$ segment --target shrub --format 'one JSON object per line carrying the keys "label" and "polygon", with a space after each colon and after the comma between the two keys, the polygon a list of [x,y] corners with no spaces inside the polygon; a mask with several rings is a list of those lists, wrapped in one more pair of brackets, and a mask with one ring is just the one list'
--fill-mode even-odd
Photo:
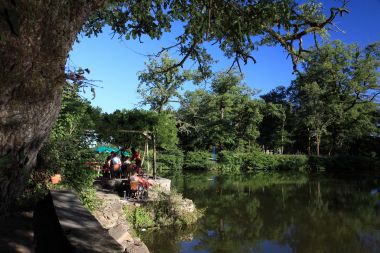
{"label": "shrub", "polygon": [[316,170],[374,170],[380,167],[380,160],[372,158],[359,156],[342,156],[344,155],[329,157],[321,157],[302,155],[270,155],[255,151],[250,153],[244,152],[233,152],[223,151],[219,153],[219,159],[218,168],[223,172],[237,172],[241,170],[245,171],[262,170],[295,170],[299,171]]}
{"label": "shrub", "polygon": [[135,228],[146,228],[153,227],[154,225],[154,221],[151,213],[148,211],[143,207],[137,207],[126,205],[123,206],[123,211],[126,218],[133,226]]}
{"label": "shrub", "polygon": [[98,207],[100,202],[97,198],[93,186],[93,182],[97,176],[97,172],[87,167],[86,162],[94,160],[96,155],[88,146],[86,142],[80,139],[68,137],[57,140],[50,140],[44,147],[41,154],[46,164],[45,165],[47,173],[53,174],[58,171],[62,174],[62,181],[61,185],[76,191],[83,204],[92,211]]}
{"label": "shrub", "polygon": [[182,195],[175,192],[170,192],[169,194],[159,191],[157,199],[139,207],[128,205],[123,206],[124,215],[128,222],[132,224],[134,228],[145,228],[157,226],[167,226],[176,225],[180,226],[193,224],[198,219],[201,214],[190,201],[192,200],[186,200],[182,198]]}
{"label": "shrub", "polygon": [[243,170],[292,170],[305,171],[308,167],[308,159],[306,155],[269,155],[262,153],[256,152],[251,154],[246,158],[242,167]]}
{"label": "shrub", "polygon": [[89,187],[89,188],[82,189],[82,190],[78,192],[79,197],[81,201],[84,205],[87,208],[91,211],[97,210],[100,206],[101,206],[102,202],[96,195],[96,191],[93,187]]}
{"label": "shrub", "polygon": [[183,152],[179,149],[172,149],[174,150],[169,150],[161,152],[158,153],[157,158],[157,166],[160,171],[165,170],[179,170],[182,168],[184,160],[184,156]]}
{"label": "shrub", "polygon": [[216,162],[211,160],[211,156],[210,152],[204,151],[194,151],[192,152],[188,152],[186,155],[183,167],[185,169],[195,169],[208,170],[215,169],[218,167],[217,166]]}
{"label": "shrub", "polygon": [[261,152],[233,152],[223,151],[219,153],[219,169],[223,172],[237,172],[243,170],[243,171],[262,170],[296,170],[303,171],[308,168],[308,157],[304,155],[268,155]]}
{"label": "shrub", "polygon": [[185,225],[189,225],[195,222],[201,214],[195,207],[190,200],[185,200],[180,193],[173,191],[168,194],[164,192],[159,192],[158,199],[148,204],[148,209],[153,213],[156,225],[161,226],[178,225],[180,226]]}
{"label": "shrub", "polygon": [[308,156],[304,155],[277,155],[275,156],[279,156],[280,162],[278,169],[283,170],[292,170],[305,171],[310,169],[309,167],[308,160]]}

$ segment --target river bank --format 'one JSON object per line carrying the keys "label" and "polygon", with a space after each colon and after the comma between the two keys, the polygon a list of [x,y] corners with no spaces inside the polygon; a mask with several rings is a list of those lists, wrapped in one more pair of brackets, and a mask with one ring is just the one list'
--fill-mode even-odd
{"label": "river bank", "polygon": [[145,245],[138,236],[138,234],[151,228],[171,226],[185,226],[194,223],[199,218],[200,213],[195,206],[192,200],[184,198],[178,194],[164,190],[159,187],[154,187],[149,190],[149,198],[145,200],[138,200],[131,198],[120,197],[115,191],[98,187],[96,193],[96,197],[100,200],[101,204],[93,213],[94,217],[99,221],[103,228],[107,229],[109,233],[118,243],[122,245],[126,252],[133,253],[149,253],[149,249]]}
{"label": "river bank", "polygon": [[109,233],[118,243],[122,245],[126,252],[131,253],[150,253],[147,247],[136,234],[133,228],[126,219],[123,212],[123,205],[134,205],[139,203],[134,203],[121,200],[120,201],[120,197],[113,192],[102,189],[98,189],[96,192],[96,196],[101,200],[102,204],[97,210],[93,212],[94,217],[99,221],[103,228],[107,229]]}

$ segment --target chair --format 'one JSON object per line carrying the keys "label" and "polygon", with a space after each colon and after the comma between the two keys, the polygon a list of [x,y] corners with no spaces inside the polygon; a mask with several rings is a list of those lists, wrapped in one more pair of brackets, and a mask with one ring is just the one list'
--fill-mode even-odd
{"label": "chair", "polygon": [[140,195],[140,183],[137,181],[131,181],[130,184],[131,196],[134,198],[138,199]]}
{"label": "chair", "polygon": [[131,181],[130,184],[131,196],[139,200],[143,200],[148,198],[148,193],[147,189],[142,186],[144,185],[137,181]]}

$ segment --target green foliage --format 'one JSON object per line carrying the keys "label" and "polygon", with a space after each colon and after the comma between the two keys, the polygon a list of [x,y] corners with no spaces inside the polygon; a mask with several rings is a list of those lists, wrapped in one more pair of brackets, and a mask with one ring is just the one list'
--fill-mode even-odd
{"label": "green foliage", "polygon": [[49,182],[51,174],[51,172],[45,170],[37,169],[32,172],[28,180],[28,182],[21,196],[17,200],[16,206],[23,210],[32,209],[35,207],[36,203],[41,200],[47,195],[51,185]]}
{"label": "green foliage", "polygon": [[85,188],[81,188],[81,189],[78,193],[80,199],[85,206],[87,208],[91,211],[94,211],[100,208],[102,202],[96,195],[96,189],[92,187],[83,187]]}
{"label": "green foliage", "polygon": [[134,221],[134,211],[135,207],[131,205],[123,205],[123,207],[122,207],[125,219],[131,224],[133,225]]}
{"label": "green foliage", "polygon": [[136,207],[128,205],[124,205],[123,207],[123,211],[126,218],[133,226],[135,228],[147,228],[152,227],[155,225],[151,212],[147,211],[145,207],[139,206],[141,207]]}
{"label": "green foliage", "polygon": [[46,159],[51,174],[55,172],[60,172],[62,179],[61,185],[75,190],[83,203],[88,209],[92,211],[99,207],[100,203],[95,194],[95,190],[93,187],[93,182],[97,176],[97,172],[88,167],[86,163],[95,159],[95,154],[93,150],[89,149],[86,143],[76,139],[67,138],[63,139],[50,140],[48,143],[46,143],[40,154]]}
{"label": "green foliage", "polygon": [[150,58],[150,62],[145,64],[147,69],[138,73],[139,79],[138,92],[142,98],[142,105],[150,105],[150,109],[159,113],[162,113],[170,103],[179,102],[180,97],[179,89],[181,89],[185,81],[189,80],[191,76],[189,71],[182,71],[178,68],[173,68],[167,71],[163,71],[178,63],[178,61],[171,59],[167,53],[163,53],[158,62],[154,57]]}
{"label": "green foliage", "polygon": [[277,153],[283,153],[285,145],[286,145],[292,142],[290,138],[289,133],[286,128],[286,124],[289,116],[292,112],[291,111],[291,107],[286,100],[286,91],[285,87],[281,86],[265,95],[261,96],[265,102],[265,106],[262,107],[263,121],[261,122],[259,127],[260,135],[257,141],[265,150],[272,150]]}
{"label": "green foliage", "polygon": [[379,159],[360,156],[351,156],[345,155],[327,157],[327,156],[322,157],[301,155],[270,155],[259,152],[252,152],[248,153],[238,152],[233,153],[226,151],[219,152],[218,168],[223,172],[234,172],[262,170],[280,170],[303,171],[318,170],[345,171],[349,170],[353,171],[374,170],[380,168],[380,163]]}
{"label": "green foliage", "polygon": [[177,149],[178,139],[177,134],[176,121],[173,116],[169,113],[162,113],[158,115],[156,115],[158,118],[157,124],[154,126],[154,130],[156,135],[157,142],[157,146],[163,149],[168,150],[173,150]]}
{"label": "green foliage", "polygon": [[211,87],[210,91],[200,89],[190,92],[186,92],[183,100],[177,114],[179,125],[181,145],[185,150],[192,151],[195,149],[205,150],[212,146],[216,146],[220,149],[235,149],[239,147],[250,148],[255,140],[259,136],[258,125],[262,119],[262,115],[260,110],[263,105],[261,101],[251,99],[255,92],[242,82],[243,78],[241,74],[232,71],[217,73],[212,81]]}
{"label": "green foliage", "polygon": [[145,204],[139,207],[128,205],[123,205],[123,210],[126,220],[132,224],[134,228],[146,228],[158,226],[173,226],[171,225],[181,226],[193,224],[201,215],[201,212],[194,207],[189,209],[189,203],[184,201],[182,195],[172,191],[168,194],[161,191],[157,191],[158,197],[152,201]]}
{"label": "green foliage", "polygon": [[175,225],[180,226],[193,224],[200,216],[201,212],[194,207],[193,210],[189,210],[189,203],[185,202],[181,194],[171,191],[170,194],[160,192],[157,200],[150,203],[148,209],[154,213],[155,221],[158,226],[162,226]]}
{"label": "green foliage", "polygon": [[217,167],[216,162],[211,160],[211,152],[203,151],[191,151],[193,152],[188,152],[185,157],[183,168],[187,170],[190,169],[194,169],[207,170],[214,169]]}
{"label": "green foliage", "polygon": [[111,114],[104,114],[101,122],[96,129],[100,139],[105,142],[120,146],[140,147],[144,145],[145,141],[145,137],[142,132],[147,131],[154,132],[156,136],[156,146],[165,149],[175,149],[177,145],[178,141],[176,124],[175,120],[170,113],[163,113],[159,114],[153,111],[139,110],[117,110]]}
{"label": "green foliage", "polygon": [[84,189],[91,187],[96,175],[96,171],[89,169],[85,163],[93,160],[95,156],[94,151],[89,148],[85,142],[71,138],[65,138],[67,139],[50,140],[43,149],[41,154],[45,157],[47,164],[49,164],[51,169],[58,171],[62,174],[63,183],[79,192]]}
{"label": "green foliage", "polygon": [[94,179],[97,177],[97,172],[88,167],[85,163],[97,160],[95,152],[89,148],[89,142],[92,139],[86,134],[86,130],[94,126],[94,121],[91,115],[98,115],[99,111],[92,114],[94,110],[87,101],[78,96],[76,93],[69,90],[65,90],[62,102],[62,109],[49,139],[45,144],[39,154],[42,158],[44,162],[42,169],[49,175],[60,173],[62,177],[61,186],[67,187],[76,191],[85,206],[91,210],[96,209],[100,203],[96,196],[93,186]]}
{"label": "green foliage", "polygon": [[245,153],[241,152],[231,152],[223,151],[219,153],[220,159],[218,165],[220,169],[224,172],[237,172],[241,171],[262,170],[292,170],[303,171],[308,169],[308,157],[304,155],[268,155],[258,151]]}
{"label": "green foliage", "polygon": [[134,219],[134,226],[137,228],[144,228],[151,227],[154,225],[154,221],[153,221],[151,216],[149,212],[145,211],[143,208],[139,207],[138,206],[135,210]]}
{"label": "green foliage", "polygon": [[[301,4],[294,0],[264,1],[215,1],[211,3],[199,0],[188,2],[178,1],[148,0],[140,1],[108,1],[101,10],[94,11],[83,27],[82,32],[87,36],[96,35],[102,32],[104,26],[108,25],[114,33],[126,39],[142,39],[145,35],[153,39],[160,39],[165,32],[171,32],[173,23],[181,23],[182,30],[177,31],[176,42],[162,49],[158,54],[175,48],[184,57],[177,65],[182,66],[187,58],[199,62],[198,71],[206,76],[210,71],[211,56],[206,51],[205,43],[217,43],[226,56],[234,59],[233,63],[240,67],[240,61],[247,64],[248,60],[256,61],[251,55],[252,51],[263,45],[271,46],[278,44],[293,55],[292,60],[295,65],[303,55],[302,44],[303,37],[311,33],[326,38],[327,31],[325,27],[331,25],[337,15],[347,13],[344,2],[340,8],[332,8],[327,18],[323,12],[323,7],[320,3],[313,1]],[[296,50],[293,46],[296,42],[302,48]]]}
{"label": "green foliage", "polygon": [[69,137],[76,137],[80,136],[84,134],[86,130],[94,128],[95,124],[93,118],[100,117],[100,109],[91,107],[90,102],[82,98],[75,92],[71,90],[65,90],[62,97],[61,108],[57,121],[54,126],[51,133],[51,139],[57,139]]}
{"label": "green foliage", "polygon": [[327,44],[320,48],[314,48],[305,60],[303,73],[294,81],[290,89],[298,126],[306,130],[307,138],[315,143],[315,152],[319,156],[321,145],[325,145],[325,149],[329,150],[329,153],[338,149],[343,150],[357,139],[366,136],[376,135],[378,131],[376,125],[379,118],[379,108],[374,99],[379,93],[380,87],[378,81],[379,76],[378,69],[380,65],[380,43],[368,45],[365,49],[361,49],[356,45],[345,46],[341,41],[334,41],[333,43]]}
{"label": "green foliage", "polygon": [[305,155],[268,155],[261,153],[254,153],[249,156],[245,160],[243,164],[242,169],[247,170],[287,170],[300,171],[304,171],[308,169],[308,157]]}
{"label": "green foliage", "polygon": [[172,149],[170,150],[162,151],[157,154],[157,166],[160,171],[171,170],[181,170],[184,162],[184,156],[183,152],[179,149]]}
{"label": "green foliage", "polygon": [[219,157],[218,164],[218,168],[223,172],[233,173],[234,172],[239,172],[241,171],[241,167],[243,164],[246,157],[247,153],[240,152],[222,151],[218,153],[218,159]]}

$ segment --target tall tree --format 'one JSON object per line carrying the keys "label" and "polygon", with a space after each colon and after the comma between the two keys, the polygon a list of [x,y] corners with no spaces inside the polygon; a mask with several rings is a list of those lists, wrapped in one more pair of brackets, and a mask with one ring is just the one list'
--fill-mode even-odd
{"label": "tall tree", "polygon": [[[202,45],[206,42],[214,42],[220,45],[221,49],[239,65],[239,60],[246,62],[253,58],[250,54],[253,49],[260,44],[269,44],[278,43],[291,53],[294,64],[298,62],[299,56],[303,49],[294,47],[297,43],[302,46],[302,38],[309,33],[323,33],[326,26],[330,24],[338,14],[346,11],[343,4],[342,8],[332,8],[328,17],[323,14],[321,6],[312,1],[304,5],[298,5],[295,0],[263,1],[206,1],[197,0],[184,2],[180,1],[147,0],[137,1],[109,0],[90,0],[24,1],[2,0],[0,4],[0,63],[2,86],[0,97],[0,211],[7,207],[23,188],[24,183],[35,164],[37,154],[48,135],[59,112],[61,95],[65,77],[64,70],[67,55],[79,31],[84,23],[83,32],[88,35],[98,34],[107,23],[115,33],[127,38],[141,38],[144,34],[158,40],[164,32],[169,32],[173,23],[179,21],[183,23],[183,33],[177,37],[177,43],[165,49],[177,47],[184,58],[172,67],[181,66],[189,58],[200,61],[199,69],[203,72],[208,69],[206,63],[210,58]],[[256,43],[252,40],[252,36],[257,36],[263,39]]]}
{"label": "tall tree", "polygon": [[291,87],[293,102],[300,124],[305,126],[307,130],[309,140],[314,140],[316,147],[316,154],[320,155],[320,148],[323,137],[329,134],[332,138],[330,146],[341,146],[344,142],[348,143],[355,138],[365,135],[371,135],[376,133],[376,116],[378,112],[378,104],[376,104],[376,99],[380,93],[379,76],[378,69],[380,65],[380,43],[371,44],[362,50],[356,45],[345,46],[341,41],[336,41],[331,44],[327,44],[320,48],[315,48],[304,61],[304,70],[293,83]]}
{"label": "tall tree", "polygon": [[262,118],[260,111],[261,106],[260,102],[252,99],[254,92],[246,85],[242,81],[242,75],[234,72],[222,72],[216,74],[213,80],[209,91],[201,90],[185,93],[185,98],[182,102],[178,114],[180,122],[186,122],[189,127],[187,132],[181,134],[184,144],[195,148],[206,149],[210,146],[217,146],[222,149],[230,149],[235,148],[241,145],[246,147],[252,144],[259,134],[257,126]]}
{"label": "tall tree", "polygon": [[283,153],[285,144],[289,144],[291,141],[289,138],[289,130],[288,132],[289,119],[292,114],[291,109],[291,105],[288,99],[288,93],[287,89],[283,86],[279,86],[264,95],[260,96],[265,102],[265,106],[263,106],[263,119],[260,125],[260,136],[257,142],[267,150],[272,150],[276,152]]}
{"label": "tall tree", "polygon": [[258,143],[262,145],[265,150],[272,150],[281,154],[283,154],[285,144],[289,142],[288,134],[285,128],[287,119],[287,114],[286,107],[281,104],[276,104],[269,102],[263,106],[263,120],[260,125],[259,132],[260,130],[260,136],[258,139]]}
{"label": "tall tree", "polygon": [[[147,69],[138,73],[139,83],[137,91],[143,98],[142,105],[150,105],[150,109],[161,113],[170,102],[179,102],[180,96],[179,90],[185,82],[191,78],[191,74],[190,71],[180,71],[179,67],[174,68],[170,68],[171,66],[176,65],[178,61],[171,59],[167,53],[163,53],[158,61],[154,57],[150,59],[149,63],[145,63]],[[164,69],[170,69],[167,71],[161,71]]]}

